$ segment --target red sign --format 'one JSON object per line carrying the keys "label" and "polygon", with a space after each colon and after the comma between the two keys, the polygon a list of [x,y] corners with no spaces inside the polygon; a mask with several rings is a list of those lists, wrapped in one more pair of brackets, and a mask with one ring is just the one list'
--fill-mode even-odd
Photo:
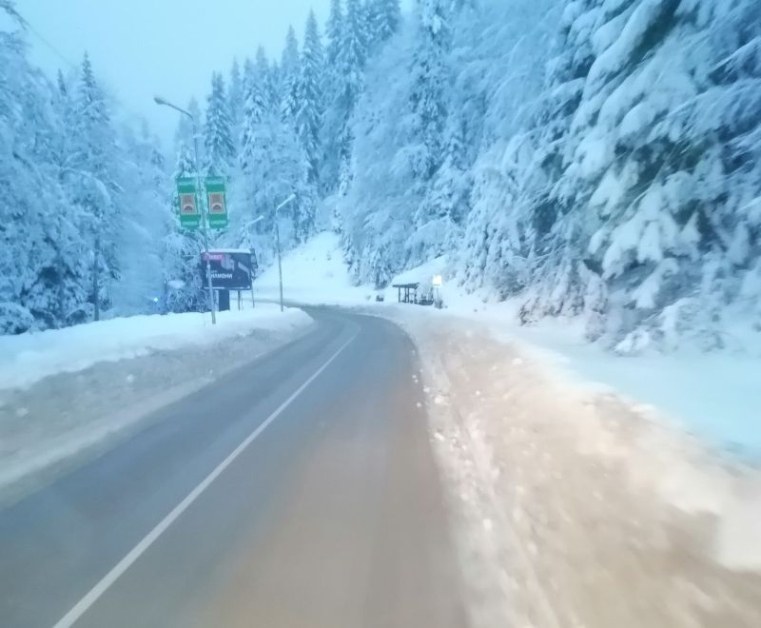
{"label": "red sign", "polygon": [[198,213],[196,205],[196,199],[194,194],[180,194],[180,208],[181,214],[186,215],[194,215]]}
{"label": "red sign", "polygon": [[225,214],[225,203],[224,194],[220,193],[209,193],[209,212],[212,214]]}

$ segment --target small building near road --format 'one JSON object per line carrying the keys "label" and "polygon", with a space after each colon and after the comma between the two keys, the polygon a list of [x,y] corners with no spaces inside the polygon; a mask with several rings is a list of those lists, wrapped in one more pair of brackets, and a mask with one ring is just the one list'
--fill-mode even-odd
{"label": "small building near road", "polygon": [[394,277],[391,283],[390,289],[396,289],[399,303],[443,307],[442,289],[444,282],[444,277],[447,266],[447,256],[441,256],[422,265],[403,272]]}
{"label": "small building near road", "polygon": [[420,286],[420,282],[412,282],[414,283],[394,284],[391,286],[398,290],[398,303],[405,303],[409,304],[418,302],[418,290]]}

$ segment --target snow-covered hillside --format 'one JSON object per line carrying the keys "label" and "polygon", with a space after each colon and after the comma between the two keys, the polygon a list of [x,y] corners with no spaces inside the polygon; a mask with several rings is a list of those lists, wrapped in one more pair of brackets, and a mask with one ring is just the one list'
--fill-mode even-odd
{"label": "snow-covered hillside", "polygon": [[427,0],[395,41],[368,68],[368,87],[354,117],[355,151],[352,183],[343,201],[347,248],[355,277],[383,285],[397,272],[453,250],[454,274],[469,289],[484,288],[496,297],[521,299],[520,320],[527,324],[547,316],[583,316],[588,338],[623,353],[637,353],[652,347],[670,351],[686,344],[706,350],[742,348],[761,326],[761,275],[759,239],[761,224],[761,21],[756,0],[574,0],[469,3]]}
{"label": "snow-covered hillside", "polygon": [[[354,305],[368,301],[374,293],[371,289],[353,286],[343,256],[338,236],[330,232],[322,232],[304,244],[285,254],[282,267],[283,273],[284,300],[304,304],[321,304]],[[257,298],[275,301],[279,299],[279,273],[276,261],[255,282]]]}

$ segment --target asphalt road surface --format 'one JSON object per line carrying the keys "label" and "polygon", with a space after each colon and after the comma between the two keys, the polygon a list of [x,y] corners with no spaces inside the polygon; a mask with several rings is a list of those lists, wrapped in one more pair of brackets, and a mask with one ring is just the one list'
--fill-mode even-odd
{"label": "asphalt road surface", "polygon": [[384,320],[321,309],[310,311],[318,323],[309,334],[159,412],[142,430],[106,452],[0,512],[0,627],[33,627],[191,627],[443,628],[467,625],[440,483],[428,438],[422,390],[412,376],[417,370],[415,349],[401,330]]}

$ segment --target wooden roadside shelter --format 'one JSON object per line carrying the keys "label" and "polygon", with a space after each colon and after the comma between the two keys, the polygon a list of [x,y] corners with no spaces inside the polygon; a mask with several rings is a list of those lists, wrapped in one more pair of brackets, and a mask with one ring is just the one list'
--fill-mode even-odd
{"label": "wooden roadside shelter", "polygon": [[413,304],[418,302],[418,291],[420,284],[418,281],[413,283],[395,284],[391,287],[398,289],[398,302],[401,303]]}

